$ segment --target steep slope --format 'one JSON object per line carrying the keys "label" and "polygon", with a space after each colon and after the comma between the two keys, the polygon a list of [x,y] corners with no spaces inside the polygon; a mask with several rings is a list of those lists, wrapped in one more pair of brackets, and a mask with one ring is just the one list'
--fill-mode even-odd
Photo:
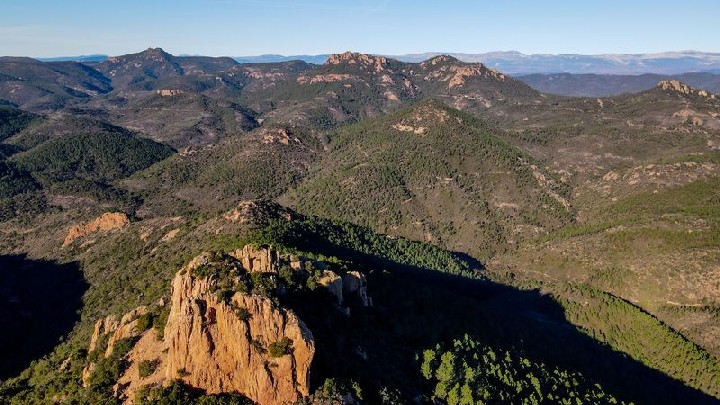
{"label": "steep slope", "polygon": [[236,103],[224,100],[216,100],[203,95],[174,88],[152,91],[139,91],[116,94],[107,98],[96,100],[74,110],[74,114],[87,116],[100,117],[107,121],[142,133],[155,140],[179,149],[194,147],[215,143],[224,138],[231,137],[254,128],[258,126],[256,113]]}
{"label": "steep slope", "polygon": [[124,181],[124,186],[144,195],[146,201],[143,210],[164,215],[175,213],[206,212],[216,212],[230,209],[240,200],[256,198],[276,198],[305,176],[309,167],[322,153],[322,143],[302,128],[266,126],[226,139],[218,143],[175,155],[170,159],[139,173]]}
{"label": "steep slope", "polygon": [[0,107],[0,142],[2,142],[28,127],[29,126],[40,121],[39,117],[37,115],[13,108],[9,107]]}
{"label": "steep slope", "polygon": [[719,220],[717,208],[719,175],[718,158],[716,154],[695,156],[672,162],[658,162],[620,171],[611,171],[602,178],[584,185],[577,190],[576,206],[579,211],[580,223],[529,243],[513,254],[499,257],[488,268],[499,271],[511,271],[524,278],[536,278],[588,284],[635,303],[684,333],[689,338],[717,356],[720,352],[717,338],[720,327],[716,314],[720,305],[717,301],[720,259]]}
{"label": "steep slope", "polygon": [[69,102],[86,100],[98,95],[107,93],[112,90],[109,79],[99,72],[78,62],[42,62],[29,58],[0,57],[0,99],[13,105],[33,111],[45,111],[57,109]]}
{"label": "steep slope", "polygon": [[95,65],[96,69],[112,80],[114,88],[123,89],[129,86],[137,86],[145,81],[183,75],[183,68],[175,61],[173,56],[165,52],[160,48],[150,48],[140,53],[111,57],[105,61]]}
{"label": "steep slope", "polygon": [[303,182],[284,198],[301,212],[341,219],[369,226],[382,231],[439,244],[451,249],[485,255],[510,247],[524,238],[554,229],[570,220],[571,208],[563,196],[563,184],[555,180],[534,164],[531,158],[493,135],[493,129],[477,119],[434,101],[427,101],[378,119],[368,121],[342,129],[331,135],[331,148]]}
{"label": "steep slope", "polygon": [[[162,330],[146,330],[151,324],[154,315],[142,307],[130,313],[119,321],[111,317],[97,322],[89,350],[105,351],[105,357],[112,355],[119,341],[131,339],[134,345],[127,354],[129,361],[126,370],[119,378],[119,388],[115,395],[127,403],[132,403],[144,386],[166,384],[177,378],[190,386],[202,389],[209,394],[240,392],[259,404],[293,403],[309,393],[309,368],[315,350],[312,333],[296,315],[257,293],[260,281],[264,275],[280,276],[281,266],[289,266],[289,256],[279,256],[274,250],[245,248],[227,256],[203,254],[195,258],[173,278],[170,301],[166,304],[167,320]],[[85,381],[89,384],[98,384],[98,373],[94,362],[87,369]],[[141,364],[153,363],[155,367],[147,374],[139,371]],[[97,342],[107,338],[107,348],[98,347]],[[151,321],[140,325],[142,317]],[[243,287],[239,291],[228,290]]]}
{"label": "steep slope", "polygon": [[126,132],[106,132],[104,133],[83,133],[52,139],[24,152],[15,155],[10,159],[20,167],[35,174],[38,178],[47,183],[58,182],[77,179],[105,182],[125,177],[171,155],[173,151],[168,147],[154,142],[150,140],[134,137]]}

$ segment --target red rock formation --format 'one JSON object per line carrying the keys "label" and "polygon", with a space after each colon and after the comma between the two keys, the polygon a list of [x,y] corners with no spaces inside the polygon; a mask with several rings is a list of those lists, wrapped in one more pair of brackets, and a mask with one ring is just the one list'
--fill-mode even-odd
{"label": "red rock formation", "polygon": [[[231,298],[230,303],[219,302],[217,296],[211,292],[212,279],[194,279],[188,271],[174,279],[171,311],[165,330],[165,339],[168,350],[166,380],[180,378],[191,386],[204,389],[209,393],[240,392],[259,404],[279,404],[292,403],[309,394],[309,368],[314,352],[314,344],[312,334],[302,321],[292,313],[275,305],[267,298],[237,293]],[[273,359],[267,351],[258,350],[287,337],[292,343],[291,353]],[[248,319],[240,319],[236,314],[236,308],[245,308],[250,315]]]}
{"label": "red rock formation", "polygon": [[87,223],[73,225],[69,230],[64,240],[63,247],[70,245],[75,239],[99,232],[121,228],[129,224],[130,222],[126,214],[118,212],[111,213],[106,213],[99,217]]}

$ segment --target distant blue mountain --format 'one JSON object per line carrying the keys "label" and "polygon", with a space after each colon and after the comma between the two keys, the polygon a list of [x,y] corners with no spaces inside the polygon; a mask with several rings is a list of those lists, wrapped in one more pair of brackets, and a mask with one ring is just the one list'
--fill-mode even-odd
{"label": "distant blue mountain", "polygon": [[[420,62],[440,54],[448,54],[466,62],[481,62],[488,66],[508,74],[518,75],[563,73],[588,74],[636,75],[651,73],[655,74],[670,75],[692,72],[703,72],[720,73],[720,53],[689,51],[669,52],[649,54],[614,54],[592,55],[570,54],[524,54],[513,51],[476,54],[432,52],[419,54],[385,55],[406,62]],[[254,56],[241,56],[232,58],[240,63],[267,63],[299,60],[314,64],[323,64],[330,55],[326,54],[312,55],[291,55],[266,54]],[[107,59],[107,54],[88,55],[46,58],[37,58],[42,61],[60,61],[101,62]]]}
{"label": "distant blue mountain", "polygon": [[234,57],[235,60],[240,63],[266,63],[283,62],[299,60],[314,64],[324,64],[330,55],[329,54],[313,55],[296,55],[288,56],[273,54],[264,54],[266,55],[250,56],[246,56]]}
{"label": "distant blue mountain", "polygon": [[105,61],[108,57],[108,55],[100,54],[94,54],[92,55],[69,56],[65,57],[41,58],[35,58],[38,60],[45,62],[59,62],[63,61],[88,62],[100,62]]}
{"label": "distant blue mountain", "polygon": [[[509,52],[494,52],[478,54],[433,52],[429,53],[397,55],[384,55],[392,58],[407,62],[420,62],[441,54],[448,54],[466,62],[481,62],[488,66],[508,74],[521,75],[537,73],[545,74],[554,73],[569,73],[634,75],[650,73],[659,74],[677,74],[689,72],[720,72],[720,53],[710,53],[693,51],[670,52],[650,54],[611,54],[597,55],[563,54],[558,55],[546,54],[524,54],[510,50]],[[325,62],[329,55],[295,55],[289,56],[268,54],[268,55],[235,57],[235,60],[241,63],[258,63],[281,62],[292,60],[301,60],[311,63],[320,64]]]}

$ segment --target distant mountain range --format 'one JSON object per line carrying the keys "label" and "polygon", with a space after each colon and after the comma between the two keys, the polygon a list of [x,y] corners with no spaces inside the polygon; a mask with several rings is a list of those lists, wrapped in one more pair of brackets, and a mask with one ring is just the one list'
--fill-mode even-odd
{"label": "distant mountain range", "polygon": [[36,59],[45,62],[61,62],[65,61],[84,62],[101,62],[107,60],[109,56],[104,54],[93,54],[91,55],[70,56],[64,57],[40,58]]}
{"label": "distant mountain range", "polygon": [[[513,51],[507,52],[493,52],[477,54],[457,53],[442,53],[438,52],[400,55],[384,55],[406,62],[420,62],[441,54],[447,54],[455,57],[464,62],[479,62],[508,74],[516,75],[560,73],[635,75],[650,73],[667,75],[691,72],[703,72],[720,73],[720,53],[713,53],[694,51],[687,51],[644,54],[614,54],[592,55],[570,54],[533,54],[529,55]],[[239,63],[269,63],[299,60],[315,64],[323,64],[330,54],[308,55],[289,55],[265,54],[266,55],[232,57]],[[106,54],[89,55],[49,58],[38,58],[42,61],[58,61],[101,62],[108,58]]]}
{"label": "distant mountain range", "polygon": [[[720,73],[720,53],[708,53],[693,51],[670,52],[649,54],[615,54],[593,55],[567,54],[554,55],[550,54],[538,54],[528,55],[512,51],[510,52],[495,52],[480,54],[460,54],[449,54],[465,62],[481,62],[487,66],[512,75],[539,73],[581,73],[634,75],[647,73],[664,74],[674,74],[690,72],[707,72]],[[436,54],[417,54],[415,55],[393,56],[399,60],[415,62],[425,60]]]}
{"label": "distant mountain range", "polygon": [[700,89],[704,89],[720,95],[720,75],[706,72],[695,72],[682,74],[666,75],[652,74],[630,75],[586,74],[558,73],[554,74],[532,74],[515,77],[537,90],[546,93],[578,97],[604,97],[613,96],[625,93],[636,93],[653,88],[662,80],[678,80]]}

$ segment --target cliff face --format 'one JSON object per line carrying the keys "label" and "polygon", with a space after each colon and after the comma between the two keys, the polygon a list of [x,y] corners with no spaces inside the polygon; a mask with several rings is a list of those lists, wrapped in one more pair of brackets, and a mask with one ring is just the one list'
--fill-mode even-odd
{"label": "cliff face", "polygon": [[[173,280],[171,310],[165,330],[165,339],[168,349],[166,379],[180,378],[191,386],[202,388],[209,393],[240,392],[261,404],[276,404],[291,403],[309,394],[309,368],[314,352],[314,344],[311,333],[302,321],[293,314],[275,305],[267,298],[236,293],[230,299],[228,303],[221,302],[211,291],[213,281],[209,279],[194,279],[189,272],[178,276]],[[283,340],[287,338],[292,342],[288,353],[275,357],[267,350],[271,345]],[[242,307],[247,314],[239,318],[236,312]]]}
{"label": "cliff face", "polygon": [[[107,357],[111,356],[116,342],[131,338],[135,345],[124,357],[126,366],[114,389],[115,395],[126,404],[133,403],[139,388],[150,385],[166,385],[178,379],[193,387],[204,389],[208,394],[238,392],[261,405],[294,403],[310,394],[309,372],[315,349],[312,333],[294,313],[274,303],[270,298],[235,290],[229,294],[218,294],[234,282],[232,278],[253,273],[270,273],[266,276],[277,277],[280,266],[288,266],[296,272],[304,272],[304,259],[279,254],[272,249],[247,246],[226,257],[225,266],[236,269],[235,276],[221,277],[203,270],[215,265],[212,254],[201,254],[178,272],[172,282],[172,292],[169,302],[160,301],[154,308],[168,310],[169,314],[161,338],[155,329],[140,325],[140,316],[155,316],[149,307],[140,307],[118,319],[114,315],[98,321],[88,351],[99,350]],[[96,366],[91,363],[84,371],[83,378],[86,383]],[[152,370],[143,372],[143,363],[153,365]],[[106,347],[100,344],[104,341],[108,342]]]}

